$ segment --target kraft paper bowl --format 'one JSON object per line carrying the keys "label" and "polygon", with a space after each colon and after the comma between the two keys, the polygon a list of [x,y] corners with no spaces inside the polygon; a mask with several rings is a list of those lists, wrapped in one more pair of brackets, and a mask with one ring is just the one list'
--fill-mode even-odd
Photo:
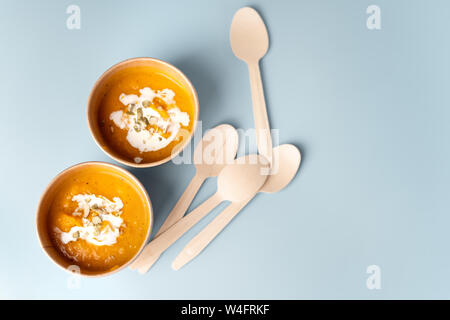
{"label": "kraft paper bowl", "polygon": [[[199,107],[197,93],[194,87],[186,76],[178,69],[172,65],[159,59],[141,57],[143,58],[134,58],[123,61],[109,68],[95,83],[88,100],[87,111],[87,118],[90,131],[97,145],[109,156],[113,159],[125,165],[138,168],[152,167],[157,166],[171,160],[183,150],[187,146],[191,139],[196,128],[198,120]],[[110,147],[103,136],[99,127],[98,118],[99,107],[101,100],[107,89],[108,82],[119,72],[129,68],[135,68],[137,67],[149,67],[165,75],[179,83],[187,92],[193,102],[194,112],[194,116],[192,130],[187,136],[183,136],[183,141],[176,145],[169,156],[160,160],[152,162],[138,164],[125,157],[115,150]]]}
{"label": "kraft paper bowl", "polygon": [[147,192],[143,186],[135,176],[126,170],[118,166],[109,163],[101,162],[84,162],[68,168],[60,173],[51,181],[42,195],[38,205],[36,216],[36,223],[38,239],[43,250],[53,262],[54,262],[60,267],[69,272],[79,271],[72,268],[77,265],[62,254],[58,248],[54,245],[50,237],[47,222],[47,218],[52,204],[60,186],[66,181],[71,178],[73,174],[88,167],[100,170],[107,170],[126,180],[136,187],[141,196],[146,211],[142,213],[148,216],[148,230],[145,238],[136,254],[128,261],[115,269],[102,272],[84,270],[80,270],[80,275],[91,277],[106,276],[117,272],[127,267],[142,251],[150,236],[153,223],[153,212],[151,202]]}

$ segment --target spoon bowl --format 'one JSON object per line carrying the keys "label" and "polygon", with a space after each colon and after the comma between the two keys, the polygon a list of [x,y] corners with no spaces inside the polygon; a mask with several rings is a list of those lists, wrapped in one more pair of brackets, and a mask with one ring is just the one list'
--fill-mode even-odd
{"label": "spoon bowl", "polygon": [[269,40],[267,30],[263,20],[261,18],[257,11],[249,7],[244,7],[237,11],[232,22],[230,34],[230,40],[233,53],[240,59],[246,61],[257,61],[265,55],[269,46]]}
{"label": "spoon bowl", "polygon": [[234,202],[238,202],[243,201],[255,195],[267,179],[267,175],[262,175],[261,171],[269,165],[267,163],[263,157],[255,155],[248,155],[238,159],[232,164],[225,167],[218,176],[218,194],[220,194],[223,200],[228,200]]}
{"label": "spoon bowl", "polygon": [[280,191],[286,187],[294,178],[300,166],[301,158],[301,154],[298,148],[291,144],[285,144],[277,147],[273,149],[273,165],[271,169],[271,173],[269,177],[265,182],[263,186],[260,190],[260,192],[269,193],[275,193]]}
{"label": "spoon bowl", "polygon": [[225,166],[233,161],[236,155],[238,147],[239,139],[237,131],[233,126],[226,124],[222,124],[207,131],[203,137],[200,143],[198,143],[194,151],[193,159],[198,175],[206,177],[214,177],[219,175],[219,174]]}

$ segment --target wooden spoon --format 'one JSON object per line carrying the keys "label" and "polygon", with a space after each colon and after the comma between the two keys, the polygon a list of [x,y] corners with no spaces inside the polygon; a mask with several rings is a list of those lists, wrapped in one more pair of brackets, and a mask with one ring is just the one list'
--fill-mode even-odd
{"label": "wooden spoon", "polygon": [[262,156],[253,155],[249,155],[236,159],[233,163],[226,166],[220,173],[218,177],[218,188],[216,193],[191,212],[189,213],[157,238],[150,242],[146,247],[141,254],[142,258],[140,263],[137,268],[140,273],[145,273],[154,263],[163,251],[164,251],[219,204],[224,201],[228,200],[232,202],[241,202],[255,195],[267,179],[267,175],[262,175],[261,172],[268,167],[267,162]]}
{"label": "wooden spoon", "polygon": [[[172,268],[177,270],[193,259],[217,236],[240,211],[251,199],[248,199],[238,203],[232,203],[198,234],[188,243],[175,259],[172,264]],[[294,145],[286,144],[277,147],[273,149],[273,161],[272,172],[262,187],[258,192],[273,193],[280,191],[288,185],[297,173],[301,160],[301,155],[298,149]]]}
{"label": "wooden spoon", "polygon": [[[201,186],[207,178],[217,176],[223,168],[234,160],[237,152],[239,140],[237,130],[232,126],[227,124],[223,124],[209,130],[203,137],[194,150],[193,160],[196,168],[196,173],[183,194],[178,201],[172,210],[155,236],[156,238],[183,217],[196,194]],[[141,255],[129,266],[132,270],[136,269],[141,259]]]}
{"label": "wooden spoon", "polygon": [[230,36],[231,46],[235,56],[247,63],[249,71],[255,124],[257,140],[258,152],[266,158],[271,164],[272,160],[272,142],[264,95],[259,66],[259,61],[267,52],[269,45],[268,33],[265,25],[262,19],[256,11],[249,7],[244,7],[237,11],[233,19],[231,27]]}

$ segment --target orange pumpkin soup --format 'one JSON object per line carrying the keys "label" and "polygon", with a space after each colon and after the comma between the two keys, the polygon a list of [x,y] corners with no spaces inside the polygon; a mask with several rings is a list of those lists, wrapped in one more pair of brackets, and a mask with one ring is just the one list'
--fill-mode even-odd
{"label": "orange pumpkin soup", "polygon": [[146,239],[149,227],[150,219],[149,215],[150,209],[147,205],[145,194],[123,174],[106,167],[93,166],[79,169],[65,179],[59,186],[49,210],[47,221],[47,229],[54,246],[69,260],[83,271],[90,273],[100,273],[116,269],[128,262],[136,255]]}
{"label": "orange pumpkin soup", "polygon": [[194,102],[188,92],[181,84],[160,72],[148,67],[132,67],[121,70],[108,81],[105,92],[100,102],[98,117],[98,122],[102,135],[109,147],[129,161],[137,164],[155,162],[166,158],[170,156],[174,147],[182,141],[193,129],[195,113]]}

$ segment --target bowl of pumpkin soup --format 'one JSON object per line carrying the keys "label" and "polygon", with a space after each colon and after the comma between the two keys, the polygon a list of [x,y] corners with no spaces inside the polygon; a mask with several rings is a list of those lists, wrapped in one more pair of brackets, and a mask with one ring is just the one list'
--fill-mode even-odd
{"label": "bowl of pumpkin soup", "polygon": [[195,88],[184,74],[180,70],[166,62],[152,58],[133,58],[119,63],[107,70],[96,82],[91,92],[88,103],[87,112],[89,127],[94,139],[101,149],[115,160],[123,164],[134,167],[151,167],[167,162],[178,154],[189,142],[192,137],[198,121],[198,100]]}
{"label": "bowl of pumpkin soup", "polygon": [[117,166],[102,162],[85,162],[69,168],[58,175],[49,185],[42,196],[37,211],[37,226],[38,236],[42,247],[49,257],[61,267],[69,271],[79,270],[81,275],[90,276],[102,276],[116,272],[126,267],[142,250],[150,235],[153,219],[151,203],[147,192],[138,180],[131,173]]}

